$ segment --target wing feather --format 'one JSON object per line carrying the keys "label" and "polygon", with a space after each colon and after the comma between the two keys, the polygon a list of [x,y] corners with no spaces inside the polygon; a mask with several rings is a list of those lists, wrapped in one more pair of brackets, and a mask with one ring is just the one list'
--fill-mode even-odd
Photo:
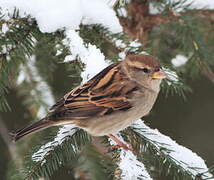
{"label": "wing feather", "polygon": [[127,96],[137,90],[137,86],[134,82],[130,82],[128,78],[120,69],[119,63],[115,63],[109,66],[102,71],[93,78],[86,83],[77,87],[68,93],[59,101],[51,108],[51,117],[57,117],[56,120],[61,119],[59,120],[68,119],[84,119],[88,118],[92,116],[101,116],[112,113],[116,111],[122,110],[124,111],[130,109],[132,106],[128,100]]}

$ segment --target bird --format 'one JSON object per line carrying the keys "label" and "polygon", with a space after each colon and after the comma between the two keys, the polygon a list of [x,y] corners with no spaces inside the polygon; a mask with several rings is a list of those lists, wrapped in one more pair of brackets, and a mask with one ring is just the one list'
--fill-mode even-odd
{"label": "bird", "polygon": [[146,54],[128,54],[124,59],[124,60],[111,64],[85,83],[76,87],[63,96],[63,97],[52,106],[46,116],[42,119],[12,133],[13,140],[16,141],[27,135],[52,126],[71,124],[83,129],[93,136],[107,136],[117,143],[118,146],[126,149],[130,149],[129,147],[114,135],[123,130],[139,119],[149,114],[156,100],[160,90],[160,84],[163,79],[167,77],[167,75],[163,70],[158,60],[154,56]]}

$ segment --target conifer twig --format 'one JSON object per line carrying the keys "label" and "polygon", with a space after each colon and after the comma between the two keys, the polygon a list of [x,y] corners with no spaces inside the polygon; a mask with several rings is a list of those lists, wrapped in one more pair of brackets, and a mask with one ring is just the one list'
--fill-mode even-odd
{"label": "conifer twig", "polygon": [[[176,177],[180,174],[180,180],[185,178],[194,180],[200,175],[202,180],[210,179],[214,180],[214,176],[209,172],[204,160],[199,156],[195,153],[185,147],[178,144],[169,137],[162,134],[157,130],[154,130],[144,124],[142,120],[138,120],[132,127],[135,134],[138,138],[138,144],[140,139],[142,139],[142,144],[139,145],[142,153],[147,151],[152,157],[157,159],[161,164],[161,166],[165,166],[166,169],[168,169],[166,173],[170,174],[170,172],[174,172],[172,176]],[[143,156],[142,154],[142,158],[144,158]]]}

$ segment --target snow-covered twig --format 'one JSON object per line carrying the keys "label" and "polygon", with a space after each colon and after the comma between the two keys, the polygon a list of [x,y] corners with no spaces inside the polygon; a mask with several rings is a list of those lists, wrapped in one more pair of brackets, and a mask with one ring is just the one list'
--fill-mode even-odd
{"label": "snow-covered twig", "polygon": [[119,164],[119,166],[122,171],[121,178],[124,180],[135,180],[139,179],[148,180],[152,180],[152,179],[148,173],[143,163],[137,160],[136,156],[130,151],[121,150],[120,155],[121,160]]}
{"label": "snow-covered twig", "polygon": [[195,153],[185,147],[178,144],[173,140],[169,137],[162,134],[157,130],[154,130],[144,124],[142,120],[139,120],[132,126],[134,131],[136,132],[141,136],[148,142],[157,149],[159,153],[163,153],[164,156],[168,157],[171,161],[190,175],[193,179],[200,174],[202,179],[206,179],[208,178],[214,180],[213,175],[209,172],[204,160]]}
{"label": "snow-covered twig", "polygon": [[53,141],[51,141],[44,145],[40,147],[40,149],[32,155],[32,160],[38,162],[45,162],[45,157],[56,147],[62,144],[65,139],[74,135],[77,130],[76,126],[74,125],[66,125],[61,128],[60,129],[57,134]]}
{"label": "snow-covered twig", "polygon": [[85,68],[81,75],[83,79],[83,82],[85,82],[90,78],[97,74],[97,73],[108,65],[108,64],[105,60],[105,56],[101,53],[100,49],[98,49],[95,45],[87,44],[87,48],[86,46],[84,43],[84,42],[77,32],[74,30],[67,30],[66,33],[66,39],[63,41],[66,46],[68,46],[72,55],[70,55],[70,60],[73,60],[77,58],[77,57],[80,58],[81,62],[85,64]]}
{"label": "snow-covered twig", "polygon": [[[121,179],[124,180],[134,180],[141,179],[148,180],[152,180],[152,179],[146,169],[143,163],[137,160],[136,156],[130,151],[125,150],[122,148],[120,148],[120,160],[118,163],[118,165],[121,171]],[[117,145],[113,140],[109,139],[111,145]],[[116,137],[118,138],[122,141],[124,141],[122,137],[120,136]]]}
{"label": "snow-covered twig", "polygon": [[[13,14],[14,8],[19,9],[19,15],[22,17],[26,17],[30,15],[35,18],[41,31],[44,32],[54,32],[58,30],[63,28],[70,29],[78,29],[80,24],[101,24],[105,27],[109,28],[112,32],[117,33],[122,31],[122,27],[120,26],[119,21],[116,15],[112,8],[107,5],[107,2],[98,0],[91,0],[89,4],[87,0],[60,0],[62,1],[54,0],[27,0],[29,1],[23,0],[0,0],[0,6],[3,12]],[[7,20],[8,16],[3,17]]]}

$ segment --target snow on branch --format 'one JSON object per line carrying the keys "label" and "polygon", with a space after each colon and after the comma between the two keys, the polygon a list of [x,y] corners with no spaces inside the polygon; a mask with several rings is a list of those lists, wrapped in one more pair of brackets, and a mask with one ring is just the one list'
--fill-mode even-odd
{"label": "snow on branch", "polygon": [[[122,148],[120,148],[120,162],[118,162],[118,165],[121,171],[121,179],[124,180],[134,180],[141,179],[148,180],[152,180],[152,179],[146,169],[143,163],[137,160],[136,156],[130,151],[125,150]],[[113,145],[117,145],[114,141],[109,138],[110,144]],[[121,140],[122,142],[124,141],[122,137],[121,136],[117,136],[117,138]]]}
{"label": "snow on branch", "polygon": [[63,43],[67,46],[68,46],[72,55],[69,55],[69,60],[73,60],[77,58],[80,58],[81,62],[84,63],[85,67],[84,71],[82,72],[81,77],[83,78],[83,82],[85,82],[90,78],[97,74],[97,73],[108,65],[108,64],[105,60],[105,56],[101,53],[100,49],[98,49],[95,45],[87,44],[87,46],[85,45],[83,40],[75,30],[67,30],[66,33],[66,39],[64,39]]}
{"label": "snow on branch", "polygon": [[171,64],[172,63],[174,67],[179,67],[184,65],[188,62],[188,58],[186,56],[179,54],[177,55],[176,56],[176,57],[171,60]]}
{"label": "snow on branch", "polygon": [[189,149],[178,144],[169,137],[162,134],[157,130],[154,130],[144,124],[142,120],[139,120],[132,126],[134,131],[136,132],[147,141],[153,145],[158,151],[171,160],[171,162],[172,162],[178,166],[184,171],[188,173],[194,179],[198,176],[200,175],[201,179],[210,179],[214,180],[213,176],[209,171],[203,159]]}
{"label": "snow on branch", "polygon": [[32,160],[36,162],[45,162],[45,158],[50,152],[54,150],[54,148],[62,144],[66,138],[70,137],[74,135],[78,129],[75,125],[64,125],[58,132],[56,136],[53,141],[51,141],[44,145],[40,147],[40,149],[32,155]]}
{"label": "snow on branch", "polygon": [[32,17],[36,19],[39,27],[42,32],[55,32],[55,31],[63,28],[70,29],[79,29],[79,24],[101,24],[105,27],[109,28],[112,32],[117,33],[122,31],[122,27],[120,26],[118,18],[117,19],[116,14],[110,6],[105,1],[95,0],[90,0],[89,4],[87,0],[60,0],[62,1],[56,0],[27,0],[29,1],[23,0],[1,0],[0,3],[1,11],[6,13],[4,18],[8,20],[7,11],[9,14],[13,14],[14,9],[17,8],[21,17],[26,17],[30,14]]}
{"label": "snow on branch", "polygon": [[121,150],[120,155],[121,160],[119,164],[120,169],[122,170],[121,178],[124,180],[133,180],[137,179],[152,180],[152,179],[148,173],[143,163],[137,160],[136,156],[130,151]]}

